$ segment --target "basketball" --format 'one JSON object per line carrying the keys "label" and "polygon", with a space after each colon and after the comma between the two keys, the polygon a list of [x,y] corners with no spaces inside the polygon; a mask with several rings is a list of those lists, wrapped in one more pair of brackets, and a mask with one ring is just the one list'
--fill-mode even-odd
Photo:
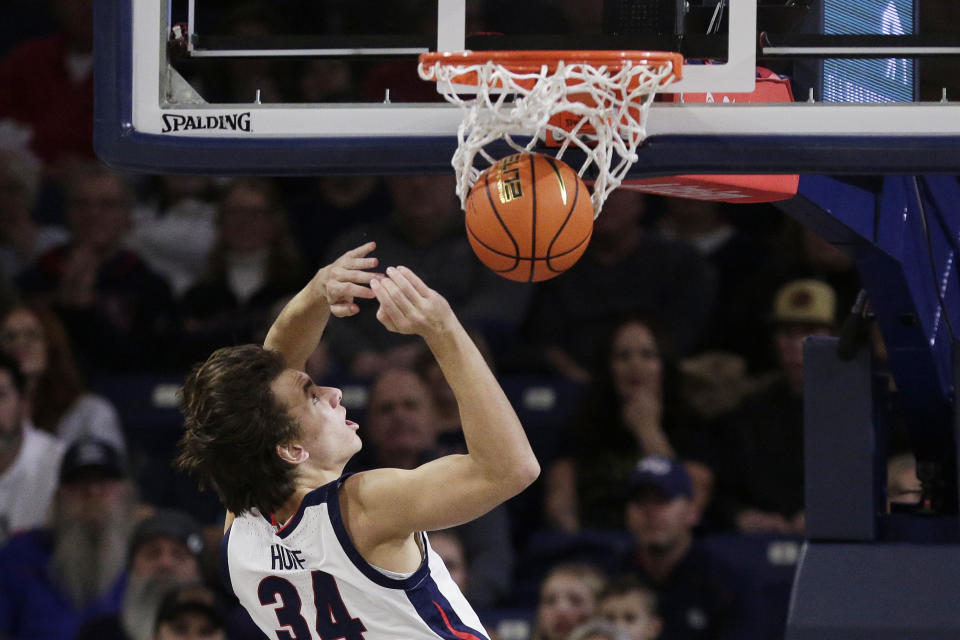
{"label": "basketball", "polygon": [[555,277],[571,267],[584,252],[592,235],[594,212],[588,188],[572,168],[550,156],[533,153],[518,153],[501,159],[482,173],[478,178],[466,200],[465,224],[469,241],[478,258],[493,271],[508,279],[524,282],[542,281]]}

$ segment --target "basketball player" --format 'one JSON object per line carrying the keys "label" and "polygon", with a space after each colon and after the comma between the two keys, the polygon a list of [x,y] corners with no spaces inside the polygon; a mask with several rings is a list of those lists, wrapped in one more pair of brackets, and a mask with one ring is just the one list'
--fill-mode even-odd
{"label": "basketball player", "polygon": [[[437,638],[486,639],[486,632],[423,533],[469,521],[523,490],[538,476],[539,467],[511,404],[446,301],[405,267],[389,267],[384,276],[369,271],[377,266],[372,242],[348,251],[322,270],[285,307],[269,331],[263,348],[251,345],[219,349],[193,371],[183,387],[181,402],[187,426],[178,463],[214,486],[228,511],[222,554],[231,587],[261,629],[271,637],[359,640]],[[381,469],[343,476],[344,464],[362,447],[357,424],[346,418],[339,389],[317,386],[303,371],[305,361],[315,348],[330,315],[345,317],[360,311],[353,298],[377,298],[377,318],[390,331],[421,336],[438,361],[459,402],[469,453],[440,458],[411,470]]]}

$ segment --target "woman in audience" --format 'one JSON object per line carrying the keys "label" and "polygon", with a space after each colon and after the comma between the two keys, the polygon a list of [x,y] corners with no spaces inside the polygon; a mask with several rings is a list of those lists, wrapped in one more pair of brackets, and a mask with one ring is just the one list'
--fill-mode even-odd
{"label": "woman in audience", "polygon": [[568,563],[555,566],[547,574],[541,586],[536,618],[536,626],[531,636],[531,640],[568,640],[572,631],[595,614],[599,596],[605,585],[605,576],[594,566],[584,563]]}
{"label": "woman in audience", "polygon": [[685,460],[694,480],[696,499],[700,505],[708,501],[712,483],[712,473],[706,464],[694,461],[705,459],[708,450],[699,421],[695,419],[680,397],[674,369],[662,358],[657,337],[648,320],[635,316],[629,316],[617,324],[607,342],[605,368],[595,374],[582,411],[573,421],[565,440],[565,450],[550,468],[546,479],[545,512],[548,525],[571,533],[583,529],[618,529],[623,527],[622,517],[626,496],[626,479],[637,460],[646,455],[662,455]]}
{"label": "woman in audience", "polygon": [[104,398],[87,392],[72,352],[65,329],[56,315],[47,309],[20,304],[5,312],[0,323],[0,348],[17,360],[27,380],[26,399],[30,419],[37,428],[53,434],[69,443],[83,436],[92,436],[109,442],[121,450],[125,450],[125,440],[117,412],[111,403]]}

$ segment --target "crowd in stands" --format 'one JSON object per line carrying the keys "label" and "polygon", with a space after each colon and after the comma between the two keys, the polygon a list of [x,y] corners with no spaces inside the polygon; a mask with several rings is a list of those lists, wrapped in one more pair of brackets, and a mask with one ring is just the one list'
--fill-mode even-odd
{"label": "crowd in stands", "polygon": [[[523,420],[545,473],[529,491],[471,523],[429,537],[494,637],[503,640],[768,639],[783,635],[792,563],[766,564],[768,544],[796,544],[803,536],[802,338],[834,333],[860,287],[852,259],[767,205],[723,205],[618,191],[609,198],[585,256],[564,275],[536,285],[500,279],[474,258],[463,229],[452,176],[347,176],[288,179],[123,175],[95,163],[91,141],[92,109],[90,0],[55,0],[34,23],[37,36],[0,39],[0,629],[0,638],[92,639],[261,638],[217,573],[223,513],[217,501],[170,467],[181,425],[175,412],[160,410],[164,388],[219,346],[261,341],[282,304],[319,268],[348,248],[375,239],[381,265],[408,265],[445,296],[482,346]],[[361,301],[358,317],[333,321],[308,366],[317,382],[355,389],[343,399],[365,442],[350,468],[410,467],[465,448],[455,404],[436,364],[419,343],[382,329],[371,301]],[[205,88],[233,96],[298,92],[307,100],[345,100],[368,92],[385,73],[375,69],[365,79],[335,60],[298,64],[298,76],[281,83],[273,62],[236,65]],[[912,458],[900,451],[891,464],[891,501],[914,500],[918,490]],[[278,28],[260,12],[236,8],[223,23],[232,33],[268,33]],[[745,543],[760,549],[758,562],[729,550]],[[148,397],[132,408],[135,385],[149,385]]]}

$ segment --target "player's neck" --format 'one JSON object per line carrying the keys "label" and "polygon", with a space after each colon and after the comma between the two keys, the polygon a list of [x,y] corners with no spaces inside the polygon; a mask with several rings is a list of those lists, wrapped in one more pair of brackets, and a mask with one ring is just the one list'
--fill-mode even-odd
{"label": "player's neck", "polygon": [[296,514],[304,497],[312,491],[339,478],[342,474],[342,470],[311,469],[301,467],[299,476],[296,482],[296,488],[278,509],[274,511],[272,515],[275,521],[280,524],[284,523]]}

